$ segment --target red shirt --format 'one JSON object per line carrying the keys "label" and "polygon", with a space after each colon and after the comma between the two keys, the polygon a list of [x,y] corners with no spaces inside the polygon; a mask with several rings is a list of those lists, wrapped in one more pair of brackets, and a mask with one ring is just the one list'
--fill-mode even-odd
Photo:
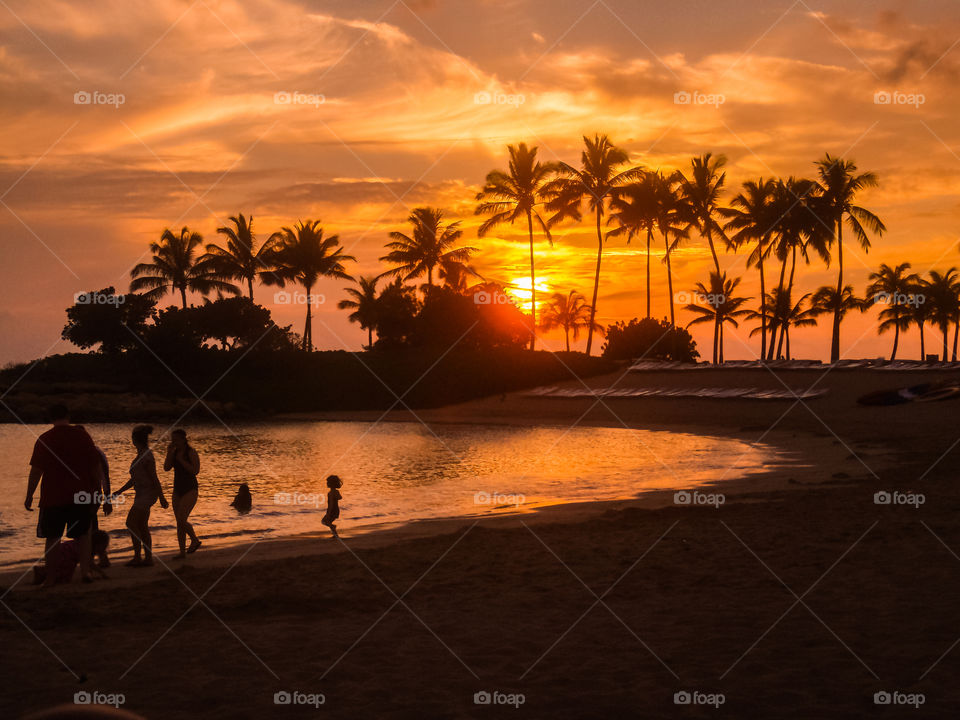
{"label": "red shirt", "polygon": [[84,491],[92,494],[99,489],[95,472],[100,460],[92,439],[84,429],[73,425],[57,425],[43,434],[36,440],[30,465],[42,471],[39,507],[53,507],[74,504],[76,493]]}

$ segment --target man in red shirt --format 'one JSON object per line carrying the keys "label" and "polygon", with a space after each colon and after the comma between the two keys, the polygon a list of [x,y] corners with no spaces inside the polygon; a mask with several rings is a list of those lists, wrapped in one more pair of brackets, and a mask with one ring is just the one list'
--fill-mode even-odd
{"label": "man in red shirt", "polygon": [[32,510],[33,495],[40,484],[39,513],[37,535],[45,539],[45,557],[59,544],[65,530],[67,537],[78,540],[82,582],[90,582],[91,543],[90,534],[91,523],[99,501],[98,495],[103,483],[101,460],[92,439],[84,429],[70,424],[68,409],[62,405],[55,405],[49,411],[54,426],[37,439],[30,462],[31,467],[24,506],[28,510]]}

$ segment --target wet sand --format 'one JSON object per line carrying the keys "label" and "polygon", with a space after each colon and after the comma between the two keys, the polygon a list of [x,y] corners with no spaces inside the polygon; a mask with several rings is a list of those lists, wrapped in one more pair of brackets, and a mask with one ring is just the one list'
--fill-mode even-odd
{"label": "wet sand", "polygon": [[[960,696],[952,681],[960,666],[960,557],[958,463],[955,401],[876,408],[857,407],[855,397],[871,390],[945,379],[943,373],[713,371],[608,375],[586,381],[592,386],[828,388],[828,396],[804,402],[683,398],[563,399],[510,395],[417,413],[422,421],[608,425],[718,434],[775,445],[792,456],[763,475],[737,480],[735,468],[713,490],[726,496],[720,508],[677,506],[668,492],[632,501],[552,507],[533,514],[476,520],[453,519],[416,523],[356,537],[345,531],[342,544],[322,534],[197,553],[181,568],[168,559],[153,569],[112,568],[110,580],[40,591],[20,584],[4,596],[0,624],[4,686],[0,710],[5,718],[70,700],[77,691],[124,693],[126,709],[151,717],[316,717],[314,707],[273,705],[278,690],[325,696],[319,712],[332,717],[709,717],[860,717],[875,713],[874,692],[924,693],[920,717],[951,717]],[[521,708],[474,705],[475,692],[523,693]],[[675,692],[723,693],[723,707],[674,705]],[[923,493],[922,506],[874,504],[875,491]],[[16,579],[6,572],[0,581],[8,589]],[[398,411],[389,420],[418,420]]]}

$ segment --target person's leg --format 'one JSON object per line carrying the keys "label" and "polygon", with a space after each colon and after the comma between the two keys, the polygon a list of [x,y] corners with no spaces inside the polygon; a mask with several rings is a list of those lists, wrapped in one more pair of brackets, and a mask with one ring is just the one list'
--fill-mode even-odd
{"label": "person's leg", "polygon": [[141,544],[140,533],[142,532],[139,521],[139,509],[135,507],[131,507],[127,517],[126,526],[130,532],[134,553],[134,557],[130,564],[135,563],[139,564],[141,561]]}
{"label": "person's leg", "polygon": [[149,528],[150,509],[149,507],[144,509],[142,515],[142,540],[144,547],[144,565],[152,565],[152,539]]}
{"label": "person's leg", "polygon": [[[178,513],[178,532],[182,527],[182,532],[189,536],[191,541],[191,551],[196,549],[201,544],[199,539],[196,534],[192,525],[189,521],[189,517],[197,502],[198,496],[198,490],[193,490],[180,497]],[[181,552],[185,546],[181,540]]]}
{"label": "person's leg", "polygon": [[86,582],[90,581],[92,556],[91,549],[91,534],[89,530],[77,539],[78,543],[80,575],[81,581]]}
{"label": "person's leg", "polygon": [[181,515],[181,506],[184,499],[181,495],[174,493],[171,497],[171,503],[176,522],[176,530],[178,545],[180,551],[178,557],[185,557],[186,553],[186,534],[184,526],[184,521]]}
{"label": "person's leg", "polygon": [[47,564],[47,559],[54,557],[62,537],[53,537],[47,536],[45,540],[44,567],[44,574],[41,587],[46,588],[55,584],[55,574],[49,571]]}

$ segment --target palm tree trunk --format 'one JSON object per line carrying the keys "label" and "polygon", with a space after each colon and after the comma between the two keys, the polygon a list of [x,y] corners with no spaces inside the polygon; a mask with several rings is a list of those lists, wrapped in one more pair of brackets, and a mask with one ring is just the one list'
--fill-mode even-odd
{"label": "palm tree trunk", "polygon": [[187,303],[186,290],[185,286],[180,286],[179,289],[181,296],[182,306],[183,310],[187,308]]}
{"label": "palm tree trunk", "polygon": [[715,250],[714,244],[712,238],[712,234],[711,230],[708,225],[706,235],[714,263],[717,274],[720,274],[720,268],[717,254]]}
{"label": "palm tree trunk", "polygon": [[925,361],[926,359],[924,337],[924,322],[921,320],[919,323],[920,337],[921,361]]}
{"label": "palm tree trunk", "polygon": [[372,348],[373,343],[372,338],[372,327],[368,327],[368,349]]}
{"label": "palm tree trunk", "polygon": [[534,244],[532,226],[532,217],[531,212],[528,208],[527,213],[529,239],[530,261],[531,293],[531,317],[532,327],[530,345],[530,351],[535,350],[536,330],[536,291],[534,253]]}
{"label": "palm tree trunk", "polygon": [[253,281],[252,276],[247,278],[248,284],[248,292],[251,303],[254,301],[253,286]]}
{"label": "palm tree trunk", "polygon": [[671,328],[675,327],[674,299],[672,287],[672,275],[670,259],[670,254],[668,238],[668,234],[664,232],[665,254],[665,258],[667,267],[668,277],[669,309],[670,307],[670,322]]}
{"label": "palm tree trunk", "polygon": [[564,326],[565,332],[566,352],[568,353],[570,352],[569,331],[569,326],[566,325]]}
{"label": "palm tree trunk", "polygon": [[651,318],[651,298],[650,275],[650,251],[652,232],[652,228],[648,227],[647,229],[646,250],[646,318]]}
{"label": "palm tree trunk", "polygon": [[760,299],[761,321],[761,359],[765,358],[766,352],[766,324],[765,285],[763,255],[763,244],[761,239],[760,249],[760,254],[758,262],[761,295]]}
{"label": "palm tree trunk", "polygon": [[948,323],[941,324],[942,340],[942,362],[947,362],[948,348],[948,343],[949,327]]}
{"label": "palm tree trunk", "polygon": [[951,360],[955,363],[957,359],[958,339],[958,332],[960,332],[960,317],[955,321],[953,345]]}
{"label": "palm tree trunk", "polygon": [[596,225],[598,241],[598,250],[595,273],[595,278],[593,295],[590,316],[590,324],[588,330],[588,337],[586,350],[586,354],[589,356],[591,352],[593,332],[597,303],[603,244],[601,226],[601,210],[599,204],[596,210]]}
{"label": "palm tree trunk", "polygon": [[[793,245],[791,253],[791,270],[787,287],[787,297],[792,298],[792,289],[794,284],[796,261],[796,245]],[[785,336],[788,335],[789,329],[789,323],[784,323],[781,329],[781,333],[780,344],[783,344]],[[789,342],[788,338],[786,343],[787,351],[787,359],[789,359]],[[788,309],[790,305],[788,302]],[[778,349],[778,356],[779,354],[779,347]]]}
{"label": "palm tree trunk", "polygon": [[897,351],[899,338],[900,329],[899,324],[895,324],[895,333],[892,352],[890,360],[892,363],[895,359]]}
{"label": "palm tree trunk", "polygon": [[[787,255],[785,254],[782,260],[778,286],[778,301],[782,302],[784,282],[785,278],[785,271],[787,259]],[[770,344],[768,350],[768,360],[772,360],[774,356],[774,347],[776,343],[778,326],[779,323],[771,323],[771,329]]]}
{"label": "palm tree trunk", "polygon": [[[836,219],[836,227],[838,267],[837,296],[838,302],[841,297],[843,285],[843,266],[842,243],[842,214]],[[840,307],[839,302],[834,311],[831,346],[831,363],[836,363],[839,359],[840,329]]]}
{"label": "palm tree trunk", "polygon": [[[715,314],[714,325],[713,348],[712,360],[714,365],[718,365],[718,346],[720,330],[720,326],[717,320]],[[716,314],[716,309],[714,311]]]}
{"label": "palm tree trunk", "polygon": [[306,316],[303,343],[303,349],[309,352],[312,351],[312,312],[311,293],[312,285],[305,285],[307,304]]}

